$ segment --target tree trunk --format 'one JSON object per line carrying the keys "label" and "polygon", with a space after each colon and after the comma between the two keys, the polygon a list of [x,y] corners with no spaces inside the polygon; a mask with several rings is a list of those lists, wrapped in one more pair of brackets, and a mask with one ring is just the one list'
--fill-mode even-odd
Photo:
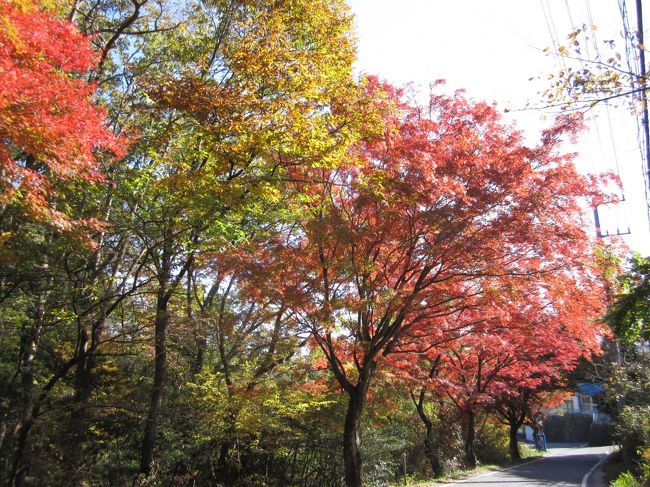
{"label": "tree trunk", "polygon": [[231,411],[227,417],[227,424],[226,431],[222,436],[217,465],[216,473],[219,480],[229,486],[235,480],[239,466],[233,464],[232,454],[233,449],[236,445],[237,428],[236,424],[237,420],[237,413]]}
{"label": "tree trunk", "polygon": [[27,452],[27,442],[30,430],[33,425],[34,419],[30,412],[29,418],[25,418],[22,422],[18,436],[18,441],[10,478],[10,487],[22,487],[25,483],[26,477],[29,472],[31,458],[29,456]]}
{"label": "tree trunk", "polygon": [[435,478],[441,477],[444,473],[443,467],[436,449],[436,444],[435,442],[433,425],[427,425],[427,430],[424,442],[425,450],[425,454],[430,463],[433,473]]}
{"label": "tree trunk", "polygon": [[2,439],[2,443],[0,445],[0,480],[8,480],[7,476],[10,474],[13,459],[11,457],[11,449],[14,444],[19,433],[20,425],[18,421],[12,421],[13,424],[7,423],[5,434]]}
{"label": "tree trunk", "polygon": [[205,354],[207,347],[207,342],[206,338],[198,335],[195,339],[196,350],[195,357],[192,363],[191,368],[192,374],[195,375],[199,374],[203,367],[205,362]]}
{"label": "tree trunk", "polygon": [[474,450],[475,428],[475,414],[471,412],[467,414],[467,426],[465,442],[464,448],[466,465],[471,468],[476,467],[477,463],[476,456]]}
{"label": "tree trunk", "polygon": [[92,325],[90,336],[87,329],[83,328],[80,335],[79,346],[77,352],[80,358],[76,371],[75,382],[75,401],[83,403],[87,402],[90,398],[96,382],[96,371],[98,364],[97,350],[101,342],[104,333],[107,316],[106,310],[102,310],[102,315]]}
{"label": "tree trunk", "polygon": [[363,468],[360,447],[360,424],[361,416],[366,397],[367,388],[361,383],[354,388],[354,392],[349,397],[348,408],[346,413],[344,429],[343,450],[345,473],[345,481],[347,487],[363,487]]}
{"label": "tree trunk", "polygon": [[63,461],[65,472],[65,484],[72,486],[84,486],[83,475],[83,467],[87,460],[83,455],[84,447],[88,440],[89,427],[94,413],[89,404],[95,386],[97,361],[95,349],[99,342],[103,327],[103,321],[101,326],[94,324],[90,342],[88,338],[88,332],[85,328],[81,329],[77,353],[78,363],[75,372],[75,380],[74,385],[75,391],[74,400],[70,406],[67,429],[64,434]]}
{"label": "tree trunk", "polygon": [[[4,403],[0,402],[0,461],[1,463],[4,457],[3,452],[4,454],[4,446],[8,441],[9,428],[8,427],[8,413],[5,411],[1,411],[3,404]],[[0,470],[2,468],[0,463]]]}
{"label": "tree trunk", "polygon": [[81,467],[85,460],[81,452],[86,441],[89,414],[88,405],[92,390],[94,361],[88,350],[90,343],[88,329],[84,326],[80,326],[76,354],[78,358],[74,380],[74,400],[71,404],[67,419],[68,425],[61,435],[62,443],[62,463],[65,473],[65,481],[69,486],[82,485],[81,474]]}
{"label": "tree trunk", "polygon": [[168,306],[169,296],[165,285],[162,282],[158,292],[155,326],[155,361],[154,378],[149,410],[145,426],[141,449],[140,468],[140,472],[146,475],[150,473],[153,466],[154,452],[158,425],[160,416],[166,371],[166,331],[169,320]]}
{"label": "tree trunk", "polygon": [[86,461],[82,453],[88,437],[88,429],[91,421],[92,413],[89,403],[95,385],[97,364],[96,349],[97,345],[100,341],[104,326],[104,320],[100,319],[98,323],[94,323],[90,335],[86,327],[80,327],[78,347],[76,353],[79,360],[76,367],[74,385],[75,393],[68,420],[68,425],[65,435],[62,461],[65,468],[66,475],[65,482],[70,485],[83,485],[83,466]]}
{"label": "tree trunk", "polygon": [[174,233],[170,221],[166,231],[165,238],[159,258],[153,259],[156,263],[158,286],[157,295],[156,314],[154,326],[154,347],[155,351],[153,384],[149,409],[146,421],[141,448],[140,461],[140,474],[149,475],[153,467],[157,433],[160,417],[166,372],[166,333],[170,318],[168,307],[172,294],[190,268],[193,262],[193,252],[188,255],[184,264],[176,276],[172,280],[172,270],[175,256],[173,248]]}
{"label": "tree trunk", "polygon": [[517,432],[521,425],[521,423],[510,423],[509,428],[509,448],[511,460],[514,462],[521,460],[517,437]]}
{"label": "tree trunk", "polygon": [[[31,460],[27,446],[29,434],[35,419],[34,411],[35,391],[35,357],[42,332],[44,327],[46,298],[45,293],[40,293],[35,304],[33,312],[33,324],[30,330],[22,337],[23,343],[23,351],[20,362],[22,393],[22,411],[18,429],[18,440],[10,477],[10,485],[23,486],[25,478],[29,471]],[[43,263],[43,268],[47,270],[47,263]]]}
{"label": "tree trunk", "polygon": [[411,396],[419,416],[426,428],[426,433],[424,441],[424,452],[431,465],[434,477],[438,478],[442,476],[444,472],[436,449],[435,434],[433,423],[426,413],[424,408],[424,404],[426,396],[426,391],[421,389],[418,401],[412,391]]}

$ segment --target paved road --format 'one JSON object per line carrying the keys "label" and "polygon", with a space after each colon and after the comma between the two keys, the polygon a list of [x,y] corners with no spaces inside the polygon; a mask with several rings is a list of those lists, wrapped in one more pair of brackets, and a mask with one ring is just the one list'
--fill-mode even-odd
{"label": "paved road", "polygon": [[[461,487],[495,487],[503,485],[509,487],[557,487],[580,486],[583,478],[593,466],[611,451],[611,447],[579,447],[575,445],[550,445],[549,452],[543,459],[526,463],[510,469],[479,475],[462,481],[458,481],[450,485]],[[593,480],[589,485],[595,487]]]}

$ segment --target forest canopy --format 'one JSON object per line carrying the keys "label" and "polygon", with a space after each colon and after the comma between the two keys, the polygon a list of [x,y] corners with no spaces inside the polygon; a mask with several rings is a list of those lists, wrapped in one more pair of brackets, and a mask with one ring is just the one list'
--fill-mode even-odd
{"label": "forest canopy", "polygon": [[589,235],[586,210],[609,199],[599,188],[612,177],[580,175],[561,144],[583,128],[579,115],[561,115],[531,144],[489,104],[435,89],[424,104],[408,89],[354,73],[355,43],[351,15],[343,0],[52,0],[0,0],[0,476],[7,485],[360,485],[394,480],[405,451],[422,470],[437,475],[455,464],[475,465],[486,430],[504,433],[512,458],[520,458],[515,433],[580,361],[600,352],[607,287],[599,244]]}

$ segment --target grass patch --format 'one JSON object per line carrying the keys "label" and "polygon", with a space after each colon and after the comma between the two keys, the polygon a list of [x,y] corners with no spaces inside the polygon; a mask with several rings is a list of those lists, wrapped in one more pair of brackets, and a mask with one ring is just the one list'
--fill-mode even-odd
{"label": "grass patch", "polygon": [[527,460],[541,458],[547,453],[538,451],[533,445],[525,444],[520,444],[520,453],[523,460]]}

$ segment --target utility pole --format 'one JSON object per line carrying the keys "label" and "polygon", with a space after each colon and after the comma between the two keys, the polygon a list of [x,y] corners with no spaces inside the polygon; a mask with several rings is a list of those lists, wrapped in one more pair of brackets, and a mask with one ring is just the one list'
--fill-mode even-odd
{"label": "utility pole", "polygon": [[600,220],[597,206],[595,206],[593,210],[594,216],[594,220],[596,232],[596,237],[601,238],[605,236],[602,232]]}
{"label": "utility pole", "polygon": [[[640,72],[638,82],[640,85],[642,108],[642,121],[645,149],[644,154],[646,165],[646,174],[648,189],[650,191],[650,130],[648,112],[648,102],[646,90],[647,83],[646,78],[645,48],[644,44],[643,19],[642,0],[636,0],[637,28],[637,37],[639,54]],[[650,219],[650,205],[647,201],[649,216]]]}

